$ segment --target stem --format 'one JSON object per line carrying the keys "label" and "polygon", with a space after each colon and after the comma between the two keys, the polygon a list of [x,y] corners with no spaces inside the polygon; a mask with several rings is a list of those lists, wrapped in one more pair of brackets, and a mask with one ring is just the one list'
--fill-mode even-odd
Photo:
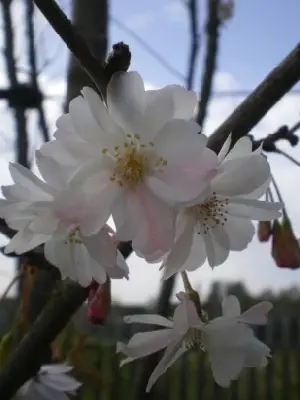
{"label": "stem", "polygon": [[280,149],[277,149],[276,152],[282,155],[292,162],[293,163],[299,167],[300,167],[300,162],[298,161],[290,155],[284,151]]}
{"label": "stem", "polygon": [[194,291],[190,282],[187,274],[186,271],[182,271],[181,274],[181,276],[184,286],[186,292],[189,293]]}
{"label": "stem", "polygon": [[271,175],[271,179],[277,195],[279,200],[283,205],[283,210],[282,208],[283,216],[286,218],[288,218],[286,209],[285,204],[285,203],[282,196],[279,188],[275,179],[273,175]]}

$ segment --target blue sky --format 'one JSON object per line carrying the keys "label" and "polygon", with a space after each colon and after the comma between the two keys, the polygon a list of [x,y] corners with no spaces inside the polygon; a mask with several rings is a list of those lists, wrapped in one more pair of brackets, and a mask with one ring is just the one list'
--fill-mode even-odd
{"label": "blue sky", "polygon": [[[282,58],[286,56],[298,42],[300,4],[298,0],[241,0],[237,2],[234,18],[226,23],[221,32],[218,68],[214,84],[215,90],[253,89]],[[183,1],[167,0],[112,0],[110,14],[129,27],[158,52],[177,70],[185,76],[186,71],[189,40],[186,10],[182,7]],[[268,287],[277,290],[300,281],[300,271],[279,270],[275,266],[270,254],[270,244],[259,244],[255,238],[245,252],[232,254],[226,263],[212,271],[205,265],[191,275],[196,287],[200,287],[205,292],[212,281],[219,279],[226,281],[243,280],[254,293]],[[43,73],[41,80],[48,94],[55,94],[62,100],[58,102],[50,101],[45,102],[49,124],[54,127],[55,120],[59,115],[65,88],[64,78],[65,74],[66,49],[49,26],[46,35],[47,40],[42,43],[41,60],[45,59],[45,54],[54,54],[59,55]],[[112,286],[114,297],[124,302],[145,302],[155,297],[160,285],[160,276],[157,265],[148,265],[133,255],[129,261],[131,276],[130,282],[115,281]],[[160,65],[132,38],[112,23],[110,27],[110,42],[123,41],[129,44],[133,55],[131,68],[140,71],[148,86],[158,87],[171,83],[183,83]],[[300,169],[277,156],[269,157],[273,172],[281,188],[296,231],[300,235],[300,211],[299,207],[300,191],[296,186],[300,180]],[[252,132],[258,137],[273,131],[283,124],[291,125],[298,120],[300,112],[300,96],[287,96],[276,105]],[[214,98],[210,105],[206,128],[206,134],[210,133],[229,115],[242,99],[230,97]],[[6,108],[2,105],[0,116],[1,125],[5,127],[5,140],[1,141],[0,145],[6,144],[6,151],[12,143],[11,139],[13,128],[12,121],[8,119]],[[0,291],[8,282],[13,273],[13,263],[0,255]],[[0,184],[8,184],[10,179],[7,173],[7,161],[13,156],[7,150],[1,163]],[[284,143],[282,148],[300,160],[300,149],[290,149]],[[196,76],[194,89],[198,91],[201,70],[199,66]],[[24,45],[22,34],[18,35],[18,48]],[[5,84],[5,78],[0,64],[0,81]],[[201,58],[204,54],[204,37],[202,37]],[[203,25],[204,13],[201,6],[200,21]],[[40,21],[40,30],[45,29],[45,23]],[[176,288],[181,289],[179,282]]]}

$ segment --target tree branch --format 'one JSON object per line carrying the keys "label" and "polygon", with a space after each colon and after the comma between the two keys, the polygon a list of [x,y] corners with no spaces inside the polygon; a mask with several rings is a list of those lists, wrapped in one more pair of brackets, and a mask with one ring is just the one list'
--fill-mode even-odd
{"label": "tree branch", "polygon": [[218,17],[218,10],[219,0],[208,0],[208,20],[206,29],[207,35],[206,55],[205,60],[205,64],[202,76],[201,83],[200,96],[198,114],[196,120],[201,128],[201,132],[203,132],[204,121],[207,113],[207,110],[212,91],[213,82],[213,78],[216,68],[216,62],[218,50],[218,46],[219,32],[220,21]]}
{"label": "tree branch", "polygon": [[288,56],[276,67],[271,72],[257,88],[248,96],[213,134],[209,137],[208,146],[217,152],[221,149],[225,139],[231,132],[233,143],[250,132],[251,130],[266,114],[300,79],[300,44],[298,44]]}
{"label": "tree branch", "polygon": [[189,17],[190,31],[190,50],[188,66],[188,73],[187,75],[186,86],[189,91],[193,88],[194,75],[195,75],[196,62],[200,44],[200,36],[198,30],[198,19],[199,17],[197,4],[197,0],[187,0],[187,8]]}

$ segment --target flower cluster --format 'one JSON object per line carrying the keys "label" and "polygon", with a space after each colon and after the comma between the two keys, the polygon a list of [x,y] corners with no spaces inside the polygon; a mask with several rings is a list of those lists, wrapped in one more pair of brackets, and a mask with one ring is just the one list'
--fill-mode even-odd
{"label": "flower cluster", "polygon": [[[206,135],[200,134],[200,127],[193,119],[197,101],[196,94],[177,85],[170,85],[158,90],[145,90],[143,80],[136,71],[115,73],[107,88],[106,105],[92,88],[84,87],[81,95],[70,102],[69,111],[58,119],[55,139],[43,145],[36,153],[36,163],[42,179],[20,165],[12,163],[9,167],[14,184],[2,187],[4,199],[0,199],[0,216],[17,232],[5,249],[6,253],[22,254],[40,245],[44,245],[45,258],[60,270],[62,277],[71,279],[86,287],[92,285],[97,296],[90,304],[90,316],[93,320],[98,298],[102,293],[98,286],[110,279],[129,278],[129,269],[117,246],[118,241],[130,241],[136,254],[149,262],[160,262],[164,280],[178,272],[195,270],[207,261],[212,268],[225,262],[231,251],[241,251],[248,246],[255,232],[252,220],[270,221],[279,217],[281,204],[258,200],[265,194],[270,182],[270,167],[260,148],[252,152],[252,141],[245,136],[232,146],[229,135],[218,155],[208,148]],[[211,340],[215,343],[226,327],[228,342],[237,331],[245,341],[244,346],[255,347],[252,331],[236,317],[225,324],[214,321],[205,324],[199,317],[190,321],[207,350],[211,348]],[[177,331],[177,318],[188,318],[182,311],[191,302],[179,295],[181,302],[175,312],[174,322],[159,319],[168,329],[164,334],[164,346],[172,345],[166,354],[167,363],[153,374],[157,377],[170,361],[170,354],[185,350],[189,341],[186,336],[190,329],[190,324],[184,335],[185,339],[178,342],[170,341],[169,329]],[[130,347],[123,347],[130,359],[136,358],[138,353]],[[107,225],[109,217],[113,218],[115,229]],[[97,310],[96,320],[105,320],[104,316]],[[212,367],[216,380],[222,382],[216,369]],[[242,349],[243,361],[239,365],[249,364]],[[220,363],[210,354],[212,365]],[[228,379],[240,372],[235,369]],[[149,354],[144,349],[141,355]]]}

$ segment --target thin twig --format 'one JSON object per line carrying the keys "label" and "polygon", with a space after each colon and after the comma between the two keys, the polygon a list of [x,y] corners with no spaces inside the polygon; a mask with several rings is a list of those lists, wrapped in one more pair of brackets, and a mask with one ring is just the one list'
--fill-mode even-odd
{"label": "thin twig", "polygon": [[300,167],[300,162],[296,160],[296,159],[284,151],[280,149],[277,148],[276,152],[282,155],[292,162],[293,163],[299,167]]}
{"label": "thin twig", "polygon": [[285,207],[285,203],[282,196],[278,185],[273,175],[271,173],[271,180],[274,187],[276,193],[279,200],[283,205],[282,212],[283,212],[283,216],[287,218],[287,212]]}
{"label": "thin twig", "polygon": [[203,132],[203,128],[209,102],[212,93],[213,79],[214,74],[216,69],[216,63],[218,51],[218,47],[219,31],[220,21],[218,17],[218,8],[219,0],[207,0],[208,4],[208,19],[206,28],[207,38],[206,50],[205,63],[201,81],[200,97],[198,109],[198,114],[196,119],[201,128],[201,132]]}
{"label": "thin twig", "polygon": [[188,65],[188,72],[186,82],[186,86],[189,91],[193,88],[197,57],[199,51],[200,43],[200,35],[198,31],[198,22],[199,14],[197,0],[187,0],[187,8],[189,17],[190,33],[190,51]]}

